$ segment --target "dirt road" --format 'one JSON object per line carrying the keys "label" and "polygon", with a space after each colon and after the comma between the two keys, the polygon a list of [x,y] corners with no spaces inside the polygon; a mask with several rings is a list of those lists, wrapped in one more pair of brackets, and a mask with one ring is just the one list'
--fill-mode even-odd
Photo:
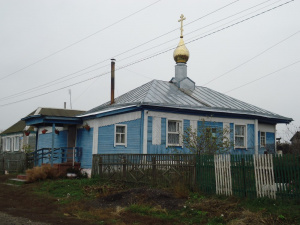
{"label": "dirt road", "polygon": [[0,224],[8,225],[13,224],[19,225],[20,224],[29,224],[38,225],[54,224],[65,225],[71,224],[73,225],[90,224],[90,223],[80,220],[73,218],[69,218],[63,215],[59,208],[55,203],[54,200],[42,198],[32,193],[30,189],[27,185],[15,186],[4,184],[8,178],[7,176],[0,175]]}

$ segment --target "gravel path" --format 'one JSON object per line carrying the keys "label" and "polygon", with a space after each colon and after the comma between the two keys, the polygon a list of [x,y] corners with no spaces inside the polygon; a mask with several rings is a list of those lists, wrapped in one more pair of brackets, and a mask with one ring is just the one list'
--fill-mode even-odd
{"label": "gravel path", "polygon": [[12,216],[6,213],[0,212],[0,224],[3,225],[51,225],[48,223],[38,222],[34,222],[29,219],[21,217],[18,217]]}

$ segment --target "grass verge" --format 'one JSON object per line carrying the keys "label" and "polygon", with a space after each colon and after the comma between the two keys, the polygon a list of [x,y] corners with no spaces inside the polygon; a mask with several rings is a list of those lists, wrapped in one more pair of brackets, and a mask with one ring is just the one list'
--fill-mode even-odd
{"label": "grass verge", "polygon": [[[181,208],[174,210],[169,210],[158,205],[153,204],[153,201],[147,202],[129,204],[125,206],[101,207],[96,207],[86,204],[92,200],[98,198],[106,197],[124,190],[127,188],[119,183],[110,183],[102,181],[98,179],[62,179],[60,180],[49,180],[38,183],[35,187],[35,192],[44,196],[55,199],[66,216],[74,217],[91,221],[98,224],[165,224],[208,224],[212,225],[223,224],[237,225],[250,224],[300,224],[300,206],[299,202],[293,201],[286,201],[266,199],[242,199],[230,197],[205,196],[198,193],[183,194],[188,196],[186,202]],[[175,196],[181,196],[182,189],[178,190],[174,190]]]}

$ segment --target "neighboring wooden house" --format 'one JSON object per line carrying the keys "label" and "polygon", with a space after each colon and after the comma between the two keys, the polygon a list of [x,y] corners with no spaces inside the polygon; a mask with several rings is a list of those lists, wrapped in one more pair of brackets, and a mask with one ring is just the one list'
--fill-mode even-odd
{"label": "neighboring wooden house", "polygon": [[[21,120],[16,123],[7,129],[3,131],[0,135],[2,142],[2,147],[1,152],[12,152],[29,150],[33,151],[36,150],[36,132],[33,126],[26,126],[25,121]],[[26,117],[32,116],[30,117],[43,116],[63,116],[61,117],[70,116],[74,116],[84,112],[85,111],[73,110],[64,109],[46,108],[38,108]],[[60,128],[60,130],[64,131],[64,128]]]}
{"label": "neighboring wooden house", "polygon": [[[195,131],[202,124],[202,120],[206,120],[205,125],[215,127],[231,129],[229,136],[234,145],[231,150],[231,154],[260,154],[266,152],[275,153],[276,123],[289,123],[293,120],[268,111],[215,91],[206,87],[197,86],[187,75],[187,62],[189,57],[189,53],[183,42],[183,38],[181,35],[179,44],[174,53],[174,58],[176,62],[175,71],[175,76],[169,81],[153,80],[114,99],[113,94],[111,101],[103,104],[75,117],[63,118],[56,117],[52,120],[36,116],[30,116],[24,119],[27,125],[39,127],[39,131],[44,129],[43,124],[50,126],[54,129],[57,124],[64,126],[72,123],[74,130],[69,132],[76,133],[75,145],[82,148],[81,167],[86,168],[92,168],[92,154],[132,153],[136,154],[163,153],[171,153],[173,149],[188,153],[189,151],[183,144],[181,136],[187,127],[192,127]],[[49,133],[47,137],[38,132],[38,148],[49,146],[51,142],[51,128],[47,127]],[[55,146],[66,145],[68,138],[67,134],[55,142]],[[112,79],[114,76],[114,69],[112,69]],[[114,68],[114,60],[111,67]]]}
{"label": "neighboring wooden house", "polygon": [[[16,123],[7,129],[0,133],[0,138],[2,143],[0,151],[3,152],[14,152],[23,151],[27,149],[35,150],[35,134],[33,131],[33,127],[26,127],[26,125],[24,121],[21,120]],[[29,116],[34,114],[34,112],[33,112],[28,115]],[[25,133],[26,130],[26,135]]]}
{"label": "neighboring wooden house", "polygon": [[296,145],[300,146],[300,132],[298,131],[297,131],[290,140],[292,145]]}

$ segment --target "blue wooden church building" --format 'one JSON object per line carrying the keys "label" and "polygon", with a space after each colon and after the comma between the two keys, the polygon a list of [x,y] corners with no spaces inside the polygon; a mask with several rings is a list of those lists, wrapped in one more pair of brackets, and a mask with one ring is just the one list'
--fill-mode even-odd
{"label": "blue wooden church building", "polygon": [[[180,41],[173,55],[176,64],[175,69],[175,76],[169,81],[153,80],[114,99],[113,91],[114,87],[114,68],[112,72],[112,96],[111,100],[80,115],[69,117],[56,117],[48,118],[40,115],[23,118],[28,125],[37,127],[37,150],[50,145],[54,148],[67,147],[74,147],[81,148],[80,160],[82,168],[90,169],[92,165],[92,154],[134,153],[139,154],[160,153],[169,153],[170,148],[180,149],[184,152],[188,152],[180,138],[186,128],[190,127],[196,131],[203,120],[210,119],[216,127],[231,129],[228,137],[234,144],[230,154],[261,154],[265,152],[275,153],[276,149],[275,143],[276,123],[289,123],[293,120],[236,99],[205,87],[197,86],[187,75],[187,62],[189,58],[189,52],[184,43],[181,30]],[[63,135],[58,135],[53,132],[57,127],[65,127],[67,133]],[[48,130],[47,135],[41,133],[44,128]],[[116,62],[112,61],[112,69]],[[64,144],[69,146],[60,146]]]}

